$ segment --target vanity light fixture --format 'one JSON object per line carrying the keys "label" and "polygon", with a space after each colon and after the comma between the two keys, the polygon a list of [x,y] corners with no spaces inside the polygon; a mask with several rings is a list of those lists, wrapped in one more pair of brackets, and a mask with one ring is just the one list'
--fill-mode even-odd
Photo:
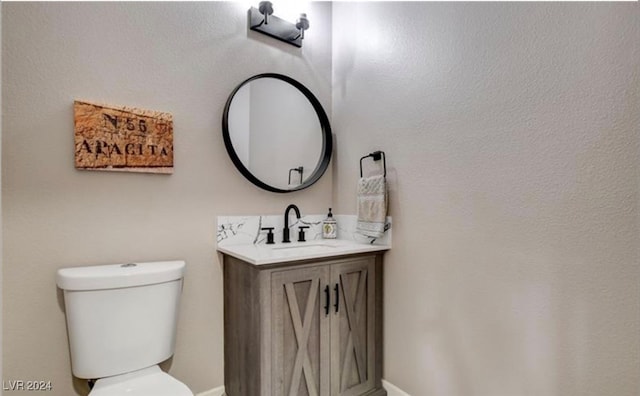
{"label": "vanity light fixture", "polygon": [[308,29],[310,25],[306,13],[301,13],[295,24],[282,19],[273,15],[273,4],[269,1],[260,1],[258,8],[251,7],[249,11],[249,29],[262,33],[297,47],[302,47],[302,41],[304,38],[304,31]]}

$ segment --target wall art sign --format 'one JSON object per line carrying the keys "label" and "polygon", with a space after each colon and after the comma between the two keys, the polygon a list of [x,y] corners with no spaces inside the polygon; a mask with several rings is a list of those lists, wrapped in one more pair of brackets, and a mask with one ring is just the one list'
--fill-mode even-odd
{"label": "wall art sign", "polygon": [[74,101],[75,159],[75,167],[79,169],[158,173],[167,174],[173,173],[173,119],[171,114],[167,113],[127,107],[109,106],[79,101]]}

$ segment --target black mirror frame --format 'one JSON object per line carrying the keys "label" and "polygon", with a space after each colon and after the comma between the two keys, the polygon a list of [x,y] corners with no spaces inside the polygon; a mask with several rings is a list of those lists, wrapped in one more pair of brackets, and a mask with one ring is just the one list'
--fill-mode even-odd
{"label": "black mirror frame", "polygon": [[[226,149],[233,163],[246,179],[255,185],[268,191],[279,193],[287,193],[301,190],[309,187],[319,180],[328,167],[331,158],[332,150],[332,134],[329,120],[322,106],[318,100],[309,89],[299,82],[287,76],[275,73],[263,73],[251,77],[239,84],[231,93],[225,105],[222,120],[222,125],[223,137]],[[228,116],[231,103],[238,90],[251,81],[261,78],[275,78],[289,83],[302,92],[312,105],[319,119],[323,136],[323,147],[320,161],[309,178],[303,183],[291,189],[282,189],[269,185],[255,177],[244,165],[234,150],[229,133]]]}

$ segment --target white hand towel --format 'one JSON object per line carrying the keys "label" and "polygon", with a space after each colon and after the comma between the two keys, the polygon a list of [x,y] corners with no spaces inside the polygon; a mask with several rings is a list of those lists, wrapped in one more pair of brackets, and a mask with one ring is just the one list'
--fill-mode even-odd
{"label": "white hand towel", "polygon": [[356,231],[362,235],[375,238],[379,238],[383,236],[385,226],[387,207],[387,194],[386,181],[384,175],[378,175],[359,179],[357,191],[357,224]]}

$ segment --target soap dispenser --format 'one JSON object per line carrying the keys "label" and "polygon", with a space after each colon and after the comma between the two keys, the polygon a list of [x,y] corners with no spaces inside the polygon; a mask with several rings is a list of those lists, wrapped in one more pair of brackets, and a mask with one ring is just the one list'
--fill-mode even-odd
{"label": "soap dispenser", "polygon": [[322,228],[322,234],[324,239],[336,239],[337,235],[337,223],[333,217],[332,210],[333,209],[329,208],[329,212],[326,219],[323,221]]}

